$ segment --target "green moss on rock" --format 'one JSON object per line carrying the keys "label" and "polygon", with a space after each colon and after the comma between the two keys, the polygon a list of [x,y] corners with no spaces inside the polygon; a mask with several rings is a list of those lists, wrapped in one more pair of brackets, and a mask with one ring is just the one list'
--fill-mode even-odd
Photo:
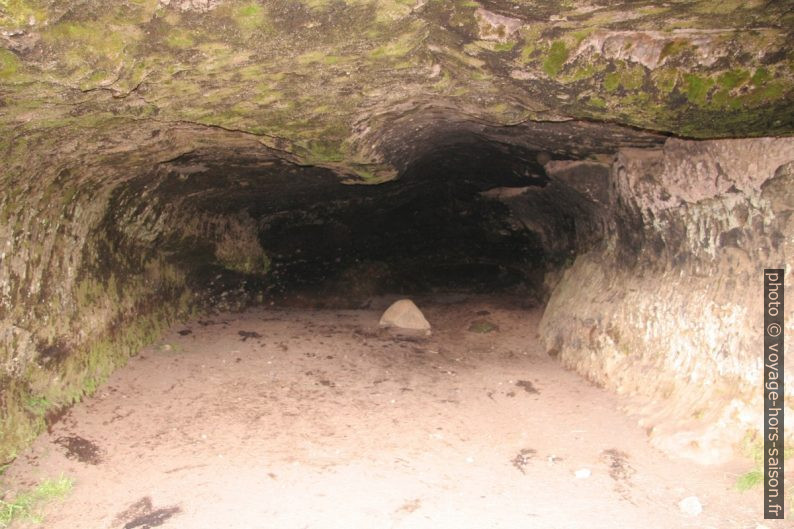
{"label": "green moss on rock", "polygon": [[609,72],[604,75],[603,84],[604,89],[608,92],[616,92],[619,88],[627,91],[632,91],[640,89],[643,84],[645,76],[645,69],[641,66],[637,65],[629,66],[622,62],[616,63],[616,70]]}
{"label": "green moss on rock", "polygon": [[165,41],[169,47],[180,49],[184,49],[192,47],[195,43],[194,35],[190,31],[181,29],[173,29],[166,37]]}
{"label": "green moss on rock", "polygon": [[729,90],[737,87],[746,82],[750,77],[749,71],[742,69],[734,69],[722,73],[717,78],[717,82],[720,87]]}
{"label": "green moss on rock", "polygon": [[564,41],[559,40],[552,43],[543,64],[543,69],[548,76],[552,77],[556,77],[569,56],[569,52]]}
{"label": "green moss on rock", "polygon": [[39,2],[28,0],[3,0],[0,3],[0,26],[15,28],[24,27],[44,22],[48,17],[46,8]]}
{"label": "green moss on rock", "polygon": [[20,63],[15,54],[8,50],[0,48],[0,79],[10,79],[16,74],[20,66]]}
{"label": "green moss on rock", "polygon": [[751,79],[752,84],[756,86],[760,86],[771,78],[771,76],[768,69],[764,67],[758,67],[755,71]]}
{"label": "green moss on rock", "polygon": [[[119,313],[112,325],[82,344],[66,347],[64,355],[57,365],[31,364],[23,377],[6,379],[0,387],[0,462],[9,461],[45,428],[48,414],[69,406],[94,393],[113,371],[124,364],[142,348],[154,342],[164,330],[178,319],[189,317],[196,308],[194,296],[178,283],[184,282],[184,274],[164,271],[158,274],[164,282],[157,284],[161,290],[153,292],[144,282],[124,285],[125,299],[117,298],[120,308],[130,301],[147,310],[139,310],[133,318]],[[116,288],[109,288],[94,281],[83,281],[75,297],[84,318],[90,318],[99,307],[106,306],[108,296],[118,292]],[[162,262],[158,266],[172,266]]]}
{"label": "green moss on rock", "polygon": [[709,92],[716,82],[712,78],[696,74],[685,74],[683,77],[686,89],[686,95],[688,100],[692,103],[699,106],[705,106]]}

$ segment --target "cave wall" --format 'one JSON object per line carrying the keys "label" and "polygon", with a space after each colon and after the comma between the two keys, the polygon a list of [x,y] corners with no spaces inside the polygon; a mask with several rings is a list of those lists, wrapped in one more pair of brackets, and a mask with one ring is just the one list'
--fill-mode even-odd
{"label": "cave wall", "polygon": [[[602,239],[597,245],[589,235],[579,254],[554,287],[541,323],[541,333],[548,352],[598,384],[618,392],[641,396],[646,404],[630,408],[639,414],[655,445],[673,454],[703,462],[720,462],[762,426],[763,318],[762,302],[763,268],[785,267],[788,292],[793,281],[790,247],[794,233],[794,139],[765,138],[761,139],[706,141],[668,140],[661,149],[622,149],[616,156],[605,191],[607,203],[598,207],[596,198],[589,199],[595,210],[590,220],[582,219],[588,230],[599,225]],[[569,166],[547,166],[553,180],[563,185]],[[787,334],[794,328],[794,310],[787,308]],[[789,364],[788,377],[794,373]]]}
{"label": "cave wall", "polygon": [[[794,133],[792,12],[785,3],[690,0],[656,5],[643,2],[464,0],[145,0],[130,2],[91,0],[13,0],[0,3],[0,262],[0,466],[43,429],[47,416],[94,390],[99,380],[170,321],[203,302],[230,308],[215,278],[229,274],[256,276],[273,265],[260,238],[264,205],[324,194],[330,181],[361,184],[383,183],[403,175],[428,153],[468,142],[488,142],[496,155],[517,159],[541,150],[553,159],[576,158],[597,164],[620,147],[653,147],[670,134],[701,139]],[[684,229],[671,215],[645,218],[660,209],[633,204],[629,193],[610,192],[622,212],[617,223],[585,188],[592,183],[570,164],[544,194],[532,189],[511,198],[524,223],[549,249],[549,266],[568,265],[579,250],[575,271],[597,256],[620,263],[619,269],[648,270],[630,261],[678,239],[653,236]],[[694,244],[689,259],[710,270],[715,259]],[[552,308],[565,299],[566,278],[552,300]],[[604,233],[615,248],[598,249]],[[249,172],[273,165],[254,179]],[[635,241],[631,228],[645,226]],[[726,230],[726,242],[741,233]]]}
{"label": "cave wall", "polygon": [[[236,155],[247,149],[269,154],[260,143],[234,134],[187,125],[164,129],[122,125],[109,134],[107,130],[76,129],[71,139],[44,135],[17,138],[1,152],[6,164],[0,178],[4,192],[0,198],[0,366],[0,465],[10,460],[67,406],[94,392],[101,382],[141,348],[155,340],[165,328],[210,303],[219,308],[232,308],[234,300],[220,298],[222,288],[212,288],[216,274],[248,275],[266,271],[268,260],[257,239],[258,225],[241,210],[231,214],[196,209],[195,198],[178,186],[191,186],[184,175],[170,168],[170,161],[182,154],[221,142]],[[85,143],[95,145],[93,152],[81,148]],[[193,192],[202,192],[202,186],[192,185]],[[214,183],[227,190],[226,181]]]}

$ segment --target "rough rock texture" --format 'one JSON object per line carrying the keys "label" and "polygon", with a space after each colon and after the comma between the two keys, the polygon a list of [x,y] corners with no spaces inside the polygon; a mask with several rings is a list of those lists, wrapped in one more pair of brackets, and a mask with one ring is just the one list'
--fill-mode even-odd
{"label": "rough rock texture", "polygon": [[[556,267],[597,246],[604,232],[615,248],[579,257],[574,269],[587,276],[592,254],[621,259],[621,270],[645,270],[625,264],[651,250],[679,239],[652,234],[680,233],[704,238],[703,247],[691,244],[662,251],[660,263],[676,263],[687,274],[713,253],[744,259],[730,247],[754,241],[782,245],[776,231],[735,231],[724,215],[715,221],[699,206],[672,207],[666,197],[629,198],[630,193],[655,193],[653,181],[625,181],[604,169],[619,148],[658,148],[669,135],[704,138],[793,134],[793,14],[785,2],[686,0],[665,3],[631,2],[460,0],[126,0],[0,0],[0,353],[0,464],[13,457],[64,407],[93,391],[104,377],[175,318],[201,308],[227,307],[268,296],[267,286],[286,268],[298,275],[309,265],[336,263],[339,248],[356,255],[337,276],[390,280],[383,260],[396,254],[374,234],[401,233],[394,219],[408,212],[414,227],[433,231],[424,249],[446,239],[451,226],[465,226],[465,235],[431,256],[441,270],[473,248],[464,265],[489,266],[509,284],[520,266],[553,285]],[[745,209],[757,218],[756,182],[723,176],[723,169],[705,164],[667,193],[702,204],[712,195],[752,201]],[[780,192],[764,191],[772,209],[788,207]],[[361,262],[356,252],[374,248],[381,252],[376,262]],[[600,202],[606,197],[617,212],[613,219]],[[724,231],[723,240],[710,241],[711,230]],[[566,279],[552,301],[565,299]],[[670,212],[686,211],[687,221],[678,220]],[[294,241],[322,241],[295,248]],[[509,208],[490,200],[498,194]],[[548,180],[544,166],[559,178]],[[386,187],[348,185],[386,183]]]}
{"label": "rough rock texture", "polygon": [[[5,191],[1,200],[3,220],[0,224],[0,386],[2,409],[0,415],[0,460],[5,461],[43,427],[47,418],[92,391],[113,370],[176,318],[191,313],[199,299],[218,303],[211,281],[215,274],[266,269],[267,261],[258,242],[256,227],[244,213],[222,216],[197,206],[197,186],[177,200],[162,189],[186,184],[184,175],[170,170],[171,161],[188,145],[198,149],[209,137],[206,128],[182,125],[156,136],[129,125],[119,137],[98,139],[87,134],[47,144],[53,149],[45,159],[35,155],[37,146],[17,137],[3,172]],[[138,175],[117,160],[143,159],[152,165]],[[103,142],[102,151],[82,152],[81,146],[94,141]],[[242,153],[247,141],[227,138]]]}
{"label": "rough rock texture", "polygon": [[[552,293],[540,329],[549,352],[598,383],[615,390],[647,397],[649,405],[640,411],[656,446],[701,462],[723,461],[747,434],[761,430],[763,354],[762,268],[785,267],[788,289],[793,283],[790,248],[794,239],[794,139],[766,139],[693,142],[670,139],[658,150],[621,150],[611,168],[606,203],[579,189],[582,199],[593,202],[592,212],[602,230],[600,241],[584,250],[564,273]],[[570,181],[570,169],[558,166],[550,170],[553,180]],[[794,330],[794,308],[786,310],[787,334]],[[787,391],[790,412],[793,393],[790,387]],[[794,375],[794,368],[787,366],[788,377]]]}
{"label": "rough rock texture", "polygon": [[380,320],[379,325],[383,327],[392,327],[405,330],[420,331],[428,333],[431,331],[431,326],[415,303],[408,299],[402,299],[395,302],[385,311]]}
{"label": "rough rock texture", "polygon": [[363,0],[323,0],[258,2],[253,0],[145,0],[129,2],[9,0],[0,4],[0,81],[3,109],[0,127],[15,134],[2,134],[4,149],[20,134],[58,137],[85,126],[112,132],[129,121],[150,129],[181,121],[248,132],[267,145],[297,155],[303,162],[337,168],[365,180],[392,178],[406,161],[392,135],[408,132],[394,125],[394,120],[411,121],[411,133],[421,135],[433,113],[447,123],[458,121],[511,125],[528,121],[564,121],[572,118],[595,119],[700,137],[792,132],[792,14],[783,3],[685,1],[659,5],[642,2],[467,1]]}

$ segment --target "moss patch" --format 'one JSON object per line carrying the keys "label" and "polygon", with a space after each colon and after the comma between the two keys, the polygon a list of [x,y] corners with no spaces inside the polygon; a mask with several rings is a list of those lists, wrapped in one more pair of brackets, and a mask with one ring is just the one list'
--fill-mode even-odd
{"label": "moss patch", "polygon": [[[184,287],[185,274],[165,261],[156,260],[148,262],[145,273],[120,286],[112,274],[107,280],[85,279],[75,287],[74,300],[79,309],[75,314],[74,327],[90,335],[83,343],[71,345],[65,343],[58,345],[68,353],[61,356],[57,363],[32,363],[21,378],[8,378],[3,381],[0,402],[0,461],[10,460],[46,427],[46,414],[72,404],[93,393],[106,378],[140,349],[156,340],[162,331],[177,319],[191,315],[196,308],[192,294]],[[104,322],[105,326],[94,331],[95,324]]]}
{"label": "moss patch", "polygon": [[374,49],[369,55],[373,59],[392,59],[405,57],[407,55],[418,45],[416,34],[407,34],[409,35],[404,35],[393,41]]}
{"label": "moss patch", "polygon": [[8,50],[0,48],[0,79],[8,79],[14,76],[19,68],[20,63],[15,54]]}
{"label": "moss patch", "polygon": [[469,325],[468,330],[470,332],[481,334],[485,334],[493,332],[498,330],[498,326],[489,321],[485,320],[476,320]]}
{"label": "moss patch", "polygon": [[692,48],[691,44],[686,39],[675,39],[665,44],[660,54],[660,62],[669,57],[675,57],[680,55],[687,51],[691,50]]}
{"label": "moss patch", "polygon": [[747,81],[750,77],[749,71],[742,69],[735,69],[724,72],[717,77],[717,84],[722,88],[730,90],[739,86]]}
{"label": "moss patch", "polygon": [[235,8],[232,15],[239,28],[244,35],[251,35],[255,30],[264,31],[269,31],[270,27],[267,21],[265,8],[259,3],[255,2],[247,2]]}
{"label": "moss patch", "polygon": [[569,56],[569,51],[563,41],[559,40],[552,43],[543,64],[543,70],[551,77],[556,77]]}
{"label": "moss patch", "polygon": [[759,86],[763,84],[771,78],[770,71],[766,68],[763,67],[756,69],[751,79],[752,85]]}
{"label": "moss patch", "polygon": [[0,26],[11,27],[9,28],[24,27],[33,24],[38,24],[47,20],[47,10],[37,2],[26,0],[2,0],[0,3]]}
{"label": "moss patch", "polygon": [[715,82],[712,78],[694,74],[686,74],[683,76],[685,85],[687,99],[692,103],[700,106],[704,106],[710,90],[714,86]]}
{"label": "moss patch", "polygon": [[165,41],[169,47],[180,49],[184,49],[192,47],[195,43],[194,37],[191,31],[179,29],[173,29],[166,37]]}
{"label": "moss patch", "polygon": [[640,65],[628,66],[622,62],[616,63],[616,70],[605,74],[603,81],[603,87],[608,92],[614,92],[620,89],[628,91],[632,91],[640,89],[643,85],[645,74],[645,69]]}

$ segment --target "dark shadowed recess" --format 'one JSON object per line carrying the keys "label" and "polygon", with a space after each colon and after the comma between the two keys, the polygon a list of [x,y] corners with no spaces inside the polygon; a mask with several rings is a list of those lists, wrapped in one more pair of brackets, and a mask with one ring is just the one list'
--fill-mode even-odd
{"label": "dark shadowed recess", "polygon": [[[258,240],[271,262],[267,272],[247,276],[218,266],[207,241],[163,238],[157,242],[158,251],[170,249],[176,258],[190,262],[196,283],[204,285],[219,275],[226,285],[244,280],[247,287],[266,291],[270,300],[298,291],[344,296],[363,301],[369,296],[388,292],[411,294],[432,290],[463,291],[505,291],[538,294],[544,272],[569,257],[584,223],[591,222],[559,183],[551,182],[542,165],[553,159],[609,159],[620,146],[651,146],[660,143],[662,137],[627,128],[574,121],[499,126],[448,117],[432,123],[432,113],[411,119],[410,126],[397,118],[388,136],[379,138],[386,158],[401,171],[395,180],[379,184],[355,183],[329,168],[297,165],[274,151],[201,148],[159,165],[148,174],[131,182],[117,195],[115,212],[134,209],[134,216],[140,216],[147,205],[139,199],[149,195],[159,203],[219,217],[246,212],[258,225]],[[539,190],[519,213],[493,197],[493,190]],[[554,226],[554,241],[544,241],[534,226]],[[120,215],[108,225],[124,223]]]}

